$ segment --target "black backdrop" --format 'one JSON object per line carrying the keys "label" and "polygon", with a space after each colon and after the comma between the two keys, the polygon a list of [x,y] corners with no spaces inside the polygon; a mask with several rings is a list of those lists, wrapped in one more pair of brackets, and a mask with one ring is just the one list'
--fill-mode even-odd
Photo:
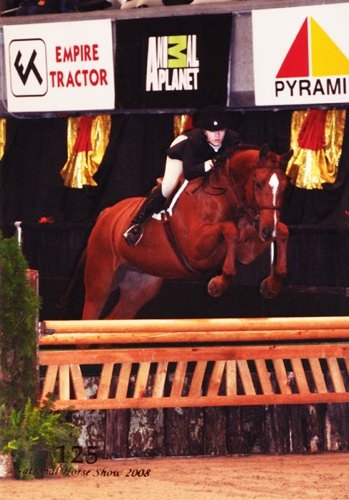
{"label": "black backdrop", "polygon": [[[23,235],[23,250],[30,267],[38,269],[40,274],[40,293],[43,299],[41,315],[44,319],[81,317],[81,296],[72,297],[69,311],[60,310],[57,306],[58,299],[74,273],[80,256],[97,215],[104,208],[126,197],[146,194],[153,186],[157,177],[162,175],[165,161],[165,151],[173,137],[173,115],[165,113],[146,114],[112,115],[112,126],[109,144],[98,172],[95,176],[98,186],[73,189],[65,188],[59,173],[67,158],[67,117],[44,119],[7,119],[7,135],[5,152],[0,165],[1,181],[1,202],[0,221],[5,237],[14,234],[14,221],[22,221]],[[349,137],[347,124],[338,178],[335,185],[323,190],[308,191],[290,186],[287,192],[282,218],[290,226],[289,272],[282,295],[273,301],[261,300],[258,293],[258,281],[265,275],[269,257],[264,255],[248,268],[241,267],[234,284],[240,289],[238,294],[233,290],[220,300],[207,297],[206,283],[168,283],[159,297],[143,310],[140,316],[147,317],[229,316],[306,315],[346,314],[347,308],[346,290],[349,274],[348,256],[349,244],[349,183],[348,178],[349,156]],[[276,151],[281,153],[289,150],[291,110],[271,111],[231,112],[231,124],[247,143],[260,145],[266,142]],[[42,216],[53,218],[53,223],[37,223]]]}

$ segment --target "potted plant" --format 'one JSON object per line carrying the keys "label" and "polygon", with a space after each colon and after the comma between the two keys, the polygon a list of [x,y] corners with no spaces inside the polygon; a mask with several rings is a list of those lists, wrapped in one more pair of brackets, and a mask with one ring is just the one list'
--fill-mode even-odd
{"label": "potted plant", "polygon": [[[73,424],[66,421],[64,413],[53,410],[53,401],[47,399],[42,406],[35,406],[29,398],[24,408],[7,411],[4,404],[0,406],[0,451],[5,454],[10,454],[13,462],[15,479],[23,479],[42,478],[48,470],[60,472],[64,474],[69,473],[72,467],[73,451],[80,433],[79,428]],[[58,471],[57,467],[59,463],[57,457],[60,457],[62,448],[65,452],[65,463],[60,465]]]}

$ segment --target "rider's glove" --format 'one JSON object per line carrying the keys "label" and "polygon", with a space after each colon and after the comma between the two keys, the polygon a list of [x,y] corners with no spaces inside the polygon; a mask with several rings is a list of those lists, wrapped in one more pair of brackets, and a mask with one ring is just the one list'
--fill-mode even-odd
{"label": "rider's glove", "polygon": [[211,170],[214,166],[214,161],[215,160],[212,159],[208,160],[204,162],[204,166],[205,172],[207,172]]}
{"label": "rider's glove", "polygon": [[234,150],[233,148],[229,148],[227,149],[221,153],[217,154],[217,156],[212,159],[213,165],[214,166],[216,166],[224,164],[227,159],[231,156]]}
{"label": "rider's glove", "polygon": [[220,165],[224,164],[227,159],[231,156],[234,150],[233,148],[229,148],[222,152],[222,153],[218,154],[213,158],[209,160],[205,161],[204,166],[205,164],[205,172],[209,171],[213,168]]}

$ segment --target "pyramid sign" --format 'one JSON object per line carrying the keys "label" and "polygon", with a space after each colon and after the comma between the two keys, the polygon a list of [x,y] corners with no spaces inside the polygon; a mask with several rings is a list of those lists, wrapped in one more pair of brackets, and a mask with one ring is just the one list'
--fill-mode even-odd
{"label": "pyramid sign", "polygon": [[324,5],[310,5],[285,8],[257,9],[252,12],[253,46],[253,61],[255,102],[256,106],[282,106],[307,105],[326,106],[349,102],[349,32],[348,28],[349,10],[349,2]]}
{"label": "pyramid sign", "polygon": [[313,17],[309,16],[304,21],[277,73],[276,78],[291,78],[314,77],[345,75],[349,74],[349,60],[346,56],[317,22]]}

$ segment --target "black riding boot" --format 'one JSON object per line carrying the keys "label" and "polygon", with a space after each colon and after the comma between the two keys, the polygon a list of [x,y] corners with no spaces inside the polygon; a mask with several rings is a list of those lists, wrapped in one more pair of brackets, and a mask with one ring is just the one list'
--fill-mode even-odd
{"label": "black riding boot", "polygon": [[161,185],[154,190],[150,194],[146,199],[138,212],[131,222],[130,227],[123,233],[123,237],[130,246],[134,246],[138,244],[143,235],[143,228],[141,224],[147,220],[151,216],[155,213],[159,212],[165,205],[166,199],[162,194],[161,189]]}

